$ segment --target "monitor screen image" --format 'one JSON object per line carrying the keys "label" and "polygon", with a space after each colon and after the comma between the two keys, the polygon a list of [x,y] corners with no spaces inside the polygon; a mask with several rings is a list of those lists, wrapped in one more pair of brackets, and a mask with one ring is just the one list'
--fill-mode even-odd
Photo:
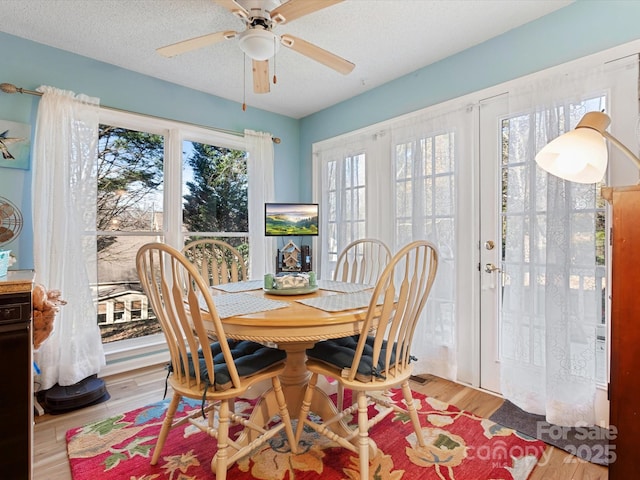
{"label": "monitor screen image", "polygon": [[265,236],[318,236],[319,209],[318,204],[286,203],[265,203]]}

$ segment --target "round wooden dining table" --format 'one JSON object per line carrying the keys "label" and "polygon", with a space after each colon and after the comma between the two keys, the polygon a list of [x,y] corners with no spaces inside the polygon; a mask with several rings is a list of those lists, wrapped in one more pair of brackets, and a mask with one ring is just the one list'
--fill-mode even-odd
{"label": "round wooden dining table", "polygon": [[[313,347],[316,342],[333,338],[339,338],[361,333],[362,326],[368,307],[337,311],[326,311],[297,302],[297,300],[327,295],[343,295],[339,292],[319,289],[314,292],[301,295],[274,295],[261,290],[253,290],[246,293],[287,303],[287,307],[230,317],[221,319],[228,339],[249,340],[275,346],[286,352],[285,368],[280,378],[290,416],[295,420],[298,416],[310,374],[306,368],[306,350]],[[268,390],[261,395],[258,407],[254,409],[251,420],[261,425],[266,425],[273,416],[279,413],[274,391]],[[324,419],[329,419],[338,412],[328,393],[319,388],[313,398],[311,410]],[[336,434],[344,435],[348,433],[349,429],[344,422],[336,422],[332,428]],[[215,296],[224,293],[214,292]]]}

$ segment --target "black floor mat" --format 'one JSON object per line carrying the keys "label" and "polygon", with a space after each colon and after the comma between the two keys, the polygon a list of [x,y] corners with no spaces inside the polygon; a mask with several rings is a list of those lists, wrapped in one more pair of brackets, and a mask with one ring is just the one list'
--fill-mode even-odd
{"label": "black floor mat", "polygon": [[541,440],[548,444],[561,449],[591,463],[607,466],[615,460],[615,447],[610,440],[615,431],[596,426],[582,427],[564,427],[548,424],[544,416],[527,413],[506,399],[503,404],[494,414],[490,416],[490,420],[517,431],[527,436]]}

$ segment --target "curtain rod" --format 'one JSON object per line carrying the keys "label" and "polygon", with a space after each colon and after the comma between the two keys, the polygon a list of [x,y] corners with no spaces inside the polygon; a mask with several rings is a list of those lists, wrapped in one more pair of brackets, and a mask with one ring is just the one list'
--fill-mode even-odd
{"label": "curtain rod", "polygon": [[[12,94],[18,93],[23,94],[27,94],[41,97],[43,94],[37,91],[21,88],[9,83],[0,83],[0,90],[5,93]],[[190,125],[211,130],[218,132],[239,136],[243,136],[245,135],[241,132],[199,125],[187,122],[180,122],[182,123],[186,123]],[[142,115],[146,117],[164,120],[170,120],[168,119],[146,114],[141,114],[139,113],[112,107],[104,106],[100,106],[103,108],[119,112],[130,113],[134,113],[138,115]],[[273,143],[280,144],[282,140],[278,137],[272,137]],[[175,121],[174,119],[169,121]]]}

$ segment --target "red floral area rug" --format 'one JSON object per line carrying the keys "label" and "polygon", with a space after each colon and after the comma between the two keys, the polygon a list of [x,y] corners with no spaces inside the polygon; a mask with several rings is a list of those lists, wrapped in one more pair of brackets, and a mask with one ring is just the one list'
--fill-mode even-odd
{"label": "red floral area rug", "polygon": [[[370,460],[370,479],[498,480],[507,479],[525,480],[543,455],[546,445],[541,441],[523,436],[515,431],[442,402],[413,392],[418,402],[426,447],[416,446],[415,436],[408,416],[391,414],[372,428],[370,434],[377,444],[379,453]],[[112,480],[209,480],[215,478],[210,469],[210,463],[215,450],[216,441],[188,423],[170,432],[158,465],[150,466],[150,460],[168,399],[139,409],[69,430],[66,435],[69,461],[74,480],[93,480],[105,478]],[[230,480],[294,480],[321,479],[325,480],[360,479],[358,456],[310,430],[304,432],[298,454],[292,455],[284,432],[231,467],[227,476]],[[201,407],[198,401],[184,400],[177,415],[183,415]],[[236,411],[249,414],[253,405],[249,400],[236,400]],[[386,398],[402,403],[401,390],[393,390]],[[375,414],[375,406],[370,406],[370,415]]]}

